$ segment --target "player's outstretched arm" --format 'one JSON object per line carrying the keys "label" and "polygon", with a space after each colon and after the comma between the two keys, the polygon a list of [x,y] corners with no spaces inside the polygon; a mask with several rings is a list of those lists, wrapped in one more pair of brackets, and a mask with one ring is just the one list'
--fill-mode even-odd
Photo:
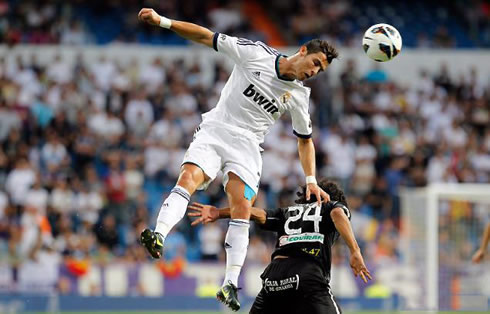
{"label": "player's outstretched arm", "polygon": [[490,239],[490,223],[488,223],[485,229],[484,234],[482,238],[480,247],[474,254],[472,258],[473,263],[480,263],[483,259],[485,255],[487,247],[489,243]]}
{"label": "player's outstretched arm", "polygon": [[350,224],[349,220],[347,216],[342,208],[337,207],[333,209],[330,213],[333,222],[337,230],[340,234],[346,243],[350,250],[350,265],[356,277],[359,275],[365,283],[372,278],[369,271],[365,265],[360,249],[356,240]]}
{"label": "player's outstretched arm", "polygon": [[319,205],[323,202],[321,201],[326,202],[330,201],[330,196],[318,186],[316,181],[315,174],[316,163],[315,162],[315,150],[313,142],[311,138],[304,139],[302,138],[298,138],[298,148],[299,158],[304,172],[306,177],[306,200],[310,199],[311,194],[315,195]]}
{"label": "player's outstretched arm", "polygon": [[213,40],[214,32],[206,28],[192,23],[174,20],[171,20],[163,16],[161,16],[152,9],[150,8],[144,8],[139,11],[138,15],[138,19],[151,25],[159,26],[165,28],[172,30],[180,36],[184,38],[207,46],[213,49]]}
{"label": "player's outstretched arm", "polygon": [[[200,223],[205,224],[221,219],[230,218],[231,216],[230,212],[230,208],[217,208],[210,205],[206,205],[195,202],[187,207],[191,210],[188,214],[189,217],[199,217],[191,223],[192,226],[196,226]],[[255,207],[251,207],[251,219],[257,223],[261,224],[265,224],[266,220],[266,211],[263,209]]]}

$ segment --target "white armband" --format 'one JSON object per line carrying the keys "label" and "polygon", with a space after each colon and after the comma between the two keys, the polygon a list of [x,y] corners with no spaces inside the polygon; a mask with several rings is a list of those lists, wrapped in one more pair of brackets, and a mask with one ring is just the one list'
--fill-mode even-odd
{"label": "white armband", "polygon": [[160,16],[160,22],[159,26],[163,28],[170,29],[172,22],[171,24],[171,20],[163,16]]}
{"label": "white armband", "polygon": [[315,176],[306,176],[306,184],[308,184],[312,183],[317,184],[317,181]]}

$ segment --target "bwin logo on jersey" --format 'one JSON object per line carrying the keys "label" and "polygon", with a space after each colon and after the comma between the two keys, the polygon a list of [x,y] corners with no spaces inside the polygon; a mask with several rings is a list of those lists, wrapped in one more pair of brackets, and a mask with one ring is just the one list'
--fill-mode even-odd
{"label": "bwin logo on jersey", "polygon": [[272,115],[278,112],[279,108],[274,105],[275,101],[274,99],[270,100],[266,99],[265,97],[255,90],[254,91],[254,86],[255,85],[251,84],[243,91],[243,94],[247,97],[253,97],[252,100]]}

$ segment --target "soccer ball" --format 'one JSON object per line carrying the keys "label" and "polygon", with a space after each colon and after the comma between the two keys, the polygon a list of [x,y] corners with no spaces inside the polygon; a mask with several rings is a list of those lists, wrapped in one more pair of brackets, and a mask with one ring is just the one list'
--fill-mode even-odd
{"label": "soccer ball", "polygon": [[363,48],[368,57],[379,62],[384,62],[392,59],[400,53],[402,46],[402,39],[397,29],[391,25],[385,24],[377,24],[370,27],[364,34],[362,42]]}

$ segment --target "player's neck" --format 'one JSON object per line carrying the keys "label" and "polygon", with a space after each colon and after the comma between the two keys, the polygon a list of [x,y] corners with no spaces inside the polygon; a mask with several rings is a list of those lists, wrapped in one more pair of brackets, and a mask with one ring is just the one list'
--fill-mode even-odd
{"label": "player's neck", "polygon": [[295,54],[295,55],[287,57],[280,57],[278,61],[279,65],[278,66],[279,73],[281,77],[287,78],[292,80],[296,79],[296,74],[294,70],[294,64],[296,60],[297,54]]}

